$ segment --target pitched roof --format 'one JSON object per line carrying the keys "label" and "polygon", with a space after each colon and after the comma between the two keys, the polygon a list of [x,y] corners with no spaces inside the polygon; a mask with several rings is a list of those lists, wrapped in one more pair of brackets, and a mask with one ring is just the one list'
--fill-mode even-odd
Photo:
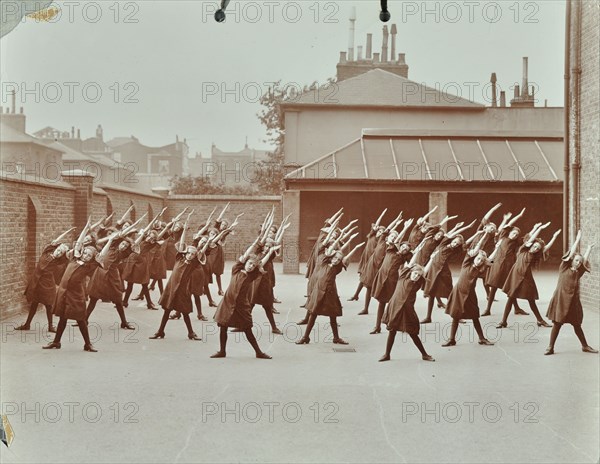
{"label": "pitched roof", "polygon": [[[48,148],[47,144],[43,143],[43,141],[32,136],[24,132],[19,131],[6,123],[0,122],[0,142],[11,143],[31,143]],[[60,153],[63,150],[52,148]]]}
{"label": "pitched roof", "polygon": [[48,141],[46,145],[59,151],[63,151],[62,160],[65,161],[87,161],[91,163],[99,164],[110,167],[115,167],[118,163],[110,161],[107,159],[97,159],[65,145],[57,141]]}
{"label": "pitched roof", "polygon": [[496,181],[559,182],[563,180],[562,159],[564,143],[561,138],[542,137],[535,139],[507,135],[503,138],[461,134],[453,135],[411,135],[370,136],[363,131],[361,137],[338,149],[319,158],[287,175],[285,180],[307,179],[397,180],[402,181]]}
{"label": "pitched roof", "polygon": [[319,89],[312,90],[287,100],[281,105],[286,106],[297,105],[330,106],[342,105],[349,106],[404,107],[449,108],[459,108],[484,109],[484,105],[435,89],[381,69],[377,68],[354,77],[324,86]]}

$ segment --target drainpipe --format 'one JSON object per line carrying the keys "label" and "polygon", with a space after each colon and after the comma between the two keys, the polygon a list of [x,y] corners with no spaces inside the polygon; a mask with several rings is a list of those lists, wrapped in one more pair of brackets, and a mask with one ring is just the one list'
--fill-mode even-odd
{"label": "drainpipe", "polygon": [[579,230],[580,226],[580,201],[579,201],[581,158],[581,33],[582,11],[582,2],[576,2],[576,20],[575,43],[575,63],[572,72],[575,80],[574,85],[575,100],[574,105],[575,114],[574,131],[574,153],[573,162],[571,166],[571,174],[573,185],[573,196],[574,200],[573,215],[574,223],[571,225],[574,231]]}
{"label": "drainpipe", "polygon": [[569,172],[569,151],[570,139],[569,135],[570,107],[570,65],[571,11],[571,0],[566,0],[565,44],[564,73],[564,162],[563,201],[563,253],[566,253],[569,247],[569,183],[570,179]]}

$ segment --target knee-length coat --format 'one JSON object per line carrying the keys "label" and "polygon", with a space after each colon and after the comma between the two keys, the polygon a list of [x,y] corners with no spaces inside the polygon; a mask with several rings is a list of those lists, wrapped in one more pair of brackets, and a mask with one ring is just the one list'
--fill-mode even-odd
{"label": "knee-length coat", "polygon": [[358,269],[358,273],[361,274],[363,273],[368,262],[372,254],[377,242],[376,231],[375,232],[372,227],[366,238],[367,242],[364,249],[359,262]]}
{"label": "knee-length coat", "polygon": [[448,298],[453,288],[451,272],[448,263],[451,258],[462,253],[462,247],[458,247],[452,248],[450,245],[453,239],[447,237],[443,239],[438,248],[439,251],[435,257],[425,277],[424,294],[425,297],[435,297]]}
{"label": "knee-length coat", "polygon": [[[492,254],[495,248],[495,244],[494,235],[490,233],[485,233],[483,229],[480,229],[475,235],[475,237],[468,247],[466,247],[467,250],[471,250],[478,244],[480,240],[484,237],[483,241],[480,247],[481,250],[485,251],[488,256]],[[485,267],[487,268],[480,274],[479,278],[486,280],[489,272],[489,267]],[[486,224],[483,221],[481,228]]]}
{"label": "knee-length coat", "polygon": [[387,247],[385,258],[374,280],[372,290],[372,296],[382,303],[388,303],[394,293],[399,277],[400,268],[413,257],[411,252],[404,253],[400,253],[395,244]]}
{"label": "knee-length coat", "polygon": [[102,264],[95,259],[85,263],[77,259],[74,255],[73,251],[67,252],[67,257],[70,261],[61,280],[53,306],[53,312],[57,317],[79,320],[86,320],[86,284],[87,280],[96,270]]}
{"label": "knee-length coat", "polygon": [[559,275],[558,282],[547,311],[547,317],[554,322],[563,323],[569,323],[573,325],[581,325],[583,318],[583,310],[580,298],[579,289],[579,282],[581,277],[587,272],[591,272],[591,267],[589,261],[582,263],[576,271],[571,268],[572,263],[572,259],[566,260],[567,256],[564,256],[559,268]]}
{"label": "knee-length coat", "polygon": [[315,287],[311,292],[306,307],[307,311],[316,315],[335,316],[342,316],[342,307],[337,290],[336,281],[337,276],[345,267],[342,261],[334,265],[327,260],[323,262],[323,265],[318,269]]}
{"label": "knee-length coat", "polygon": [[416,249],[416,248],[421,242],[425,236],[425,235],[426,234],[421,231],[421,226],[417,225],[415,225],[411,231],[411,232],[408,239],[411,249]]}
{"label": "knee-length coat", "polygon": [[446,313],[450,315],[453,319],[478,319],[480,314],[475,287],[476,281],[481,274],[488,266],[483,264],[477,268],[474,264],[475,258],[467,254],[464,258],[456,286],[453,287],[447,302]]}
{"label": "knee-length coat", "polygon": [[222,327],[232,327],[244,330],[251,329],[253,324],[251,311],[252,307],[249,296],[251,288],[252,282],[261,276],[265,271],[258,266],[251,272],[247,273],[244,268],[245,264],[239,260],[233,265],[231,280],[222,300],[221,300],[215,313],[214,320]]}
{"label": "knee-length coat", "polygon": [[304,276],[308,279],[310,279],[318,260],[319,250],[322,242],[325,238],[327,234],[322,230],[319,233],[317,240],[314,245],[311,251],[309,258],[307,262],[307,270]]}
{"label": "knee-length coat", "polygon": [[274,303],[274,297],[272,281],[273,267],[273,261],[277,255],[273,252],[264,267],[265,274],[263,274],[253,281],[250,293],[250,302],[254,305],[260,305],[266,308],[272,308]]}
{"label": "knee-length coat", "polygon": [[517,251],[522,244],[522,239],[516,238],[518,239],[511,240],[509,236],[511,228],[509,227],[501,230],[500,234],[498,236],[498,240],[501,241],[493,263],[488,272],[485,281],[486,285],[496,288],[502,288],[507,278],[510,271],[516,260]]}
{"label": "knee-length coat", "polygon": [[191,281],[194,270],[201,265],[200,261],[196,258],[190,261],[186,260],[185,248],[179,251],[175,257],[176,261],[172,272],[161,296],[159,300],[159,305],[165,310],[174,310],[184,314],[189,314],[193,311]]}
{"label": "knee-length coat", "polygon": [[166,240],[167,244],[164,248],[164,256],[167,269],[173,271],[176,261],[176,257],[178,253],[177,246],[181,238],[183,230],[178,231],[169,233]]}
{"label": "knee-length coat", "polygon": [[400,270],[398,281],[395,290],[383,315],[382,322],[386,324],[388,330],[393,330],[405,332],[411,334],[419,334],[420,326],[419,320],[414,308],[417,292],[425,283],[423,276],[415,282],[410,279],[411,273],[410,267],[405,267]]}
{"label": "knee-length coat", "polygon": [[54,258],[53,253],[59,245],[48,244],[44,249],[39,259],[33,274],[30,278],[24,293],[29,303],[37,302],[41,303],[49,307],[53,304],[56,296],[56,274],[60,271],[64,271],[69,261],[64,254],[59,258]]}
{"label": "knee-length coat", "polygon": [[156,279],[166,279],[167,267],[165,256],[165,249],[168,245],[168,240],[162,240],[155,243],[159,245],[150,249],[149,256],[149,278],[153,280]]}
{"label": "knee-length coat", "polygon": [[132,253],[127,260],[123,272],[123,280],[130,283],[143,284],[148,284],[150,279],[150,263],[151,255],[157,251],[161,245],[157,242],[151,243],[144,240],[140,245],[140,253]]}
{"label": "knee-length coat", "polygon": [[93,274],[88,285],[87,289],[89,297],[99,300],[110,301],[114,303],[121,302],[123,297],[124,288],[122,279],[120,275],[119,267],[120,263],[127,259],[132,252],[131,246],[124,251],[118,249],[118,243],[113,243],[107,255],[104,260],[103,267],[98,267]]}
{"label": "knee-length coat", "polygon": [[520,248],[517,254],[516,260],[509,273],[502,289],[509,297],[528,300],[537,300],[539,297],[537,287],[532,272],[532,267],[538,264],[541,259],[547,259],[542,249],[535,253],[530,253],[528,244],[524,244]]}
{"label": "knee-length coat", "polygon": [[[210,282],[210,272],[211,274],[210,257],[215,250],[208,247],[205,252],[205,256],[200,259],[200,265],[195,267],[193,271],[190,284],[191,290],[191,294],[194,295],[201,296],[205,294],[205,288]],[[197,242],[195,242],[193,246],[197,246]]]}
{"label": "knee-length coat", "polygon": [[360,276],[360,281],[366,288],[372,288],[373,283],[385,257],[387,246],[386,239],[389,234],[385,232],[376,239],[376,244],[370,257],[369,257],[364,269]]}

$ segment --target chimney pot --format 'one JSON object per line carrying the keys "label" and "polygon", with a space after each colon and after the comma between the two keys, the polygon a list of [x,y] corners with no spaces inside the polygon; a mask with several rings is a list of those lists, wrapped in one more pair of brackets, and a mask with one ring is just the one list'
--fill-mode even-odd
{"label": "chimney pot", "polygon": [[527,57],[523,57],[523,77],[521,90],[523,98],[528,96],[528,88],[529,90],[528,81],[528,59]]}
{"label": "chimney pot", "polygon": [[492,90],[491,88],[492,94],[492,99],[491,106],[493,107],[497,107],[496,88],[496,81],[497,83],[496,73],[492,73],[490,81],[492,85]]}
{"label": "chimney pot", "polygon": [[500,94],[500,107],[506,107],[506,95],[505,91],[501,91]]}

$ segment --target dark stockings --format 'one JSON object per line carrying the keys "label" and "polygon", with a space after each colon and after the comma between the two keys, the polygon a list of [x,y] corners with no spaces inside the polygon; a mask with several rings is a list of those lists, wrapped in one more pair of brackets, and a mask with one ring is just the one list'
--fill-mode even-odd
{"label": "dark stockings", "polygon": [[[54,343],[60,343],[63,334],[67,324],[68,319],[65,317],[61,317],[57,326],[57,331],[54,339]],[[83,338],[86,345],[91,345],[87,323],[87,321],[83,320],[77,320],[78,326]]]}
{"label": "dark stockings", "polygon": [[[37,311],[38,306],[39,302],[35,301],[31,305],[29,311],[27,319],[24,325],[28,327],[31,323]],[[53,326],[52,311],[52,306],[48,305],[44,305],[46,309],[46,314],[49,328]]]}
{"label": "dark stockings", "polygon": [[[516,298],[509,297],[506,304],[502,320],[502,323],[506,324],[512,306],[515,305],[515,311],[517,307],[516,302]],[[535,300],[531,299],[532,300],[527,300],[529,304],[531,310],[535,316],[538,322],[544,322],[542,317],[537,307]]]}

